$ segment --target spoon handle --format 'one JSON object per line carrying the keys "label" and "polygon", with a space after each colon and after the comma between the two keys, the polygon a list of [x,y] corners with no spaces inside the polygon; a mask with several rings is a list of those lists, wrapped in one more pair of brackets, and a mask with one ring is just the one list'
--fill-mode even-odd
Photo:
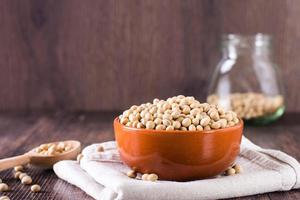
{"label": "spoon handle", "polygon": [[29,156],[26,154],[18,156],[2,159],[0,161],[0,171],[1,171],[11,168],[15,166],[28,164],[30,161],[30,156]]}

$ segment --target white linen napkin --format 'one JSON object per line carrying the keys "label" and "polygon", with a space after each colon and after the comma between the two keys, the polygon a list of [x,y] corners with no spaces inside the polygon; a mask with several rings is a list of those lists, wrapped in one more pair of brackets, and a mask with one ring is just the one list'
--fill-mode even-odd
{"label": "white linen napkin", "polygon": [[[167,200],[180,199],[189,200],[230,198],[277,191],[285,191],[293,189],[300,188],[300,164],[292,157],[280,151],[260,148],[243,136],[241,147],[241,151],[236,161],[239,164],[243,167],[243,172],[232,176],[220,176],[208,179],[185,182],[164,181],[160,180],[156,182],[145,181],[127,178],[126,172],[130,169],[121,162],[116,146],[114,141],[91,145],[85,148],[82,152],[84,156],[79,165],[76,161],[62,161],[54,165],[54,170],[58,177],[80,188],[95,199],[112,200],[112,199],[119,200],[145,199],[153,200],[162,199]],[[104,147],[104,152],[97,152],[96,148],[100,145]]]}

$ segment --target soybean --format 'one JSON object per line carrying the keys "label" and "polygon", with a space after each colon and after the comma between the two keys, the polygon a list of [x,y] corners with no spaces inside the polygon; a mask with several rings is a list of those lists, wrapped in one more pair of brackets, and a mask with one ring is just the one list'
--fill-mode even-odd
{"label": "soybean", "polygon": [[[178,95],[164,100],[154,99],[152,103],[147,103],[139,105],[140,106],[135,105],[124,111],[119,117],[120,123],[126,126],[142,129],[169,130],[168,131],[174,130],[191,131],[205,131],[213,129],[219,129],[234,126],[240,123],[236,113],[232,111],[225,111],[221,106],[213,104],[201,103],[193,97],[186,97],[182,95]],[[50,152],[55,153],[55,148],[48,145],[40,147],[39,152],[44,153],[50,150]],[[64,151],[69,147],[65,147]]]}
{"label": "soybean", "polygon": [[30,176],[24,176],[21,180],[22,184],[28,185],[32,183],[32,180]]}
{"label": "soybean", "polygon": [[31,186],[31,191],[34,193],[40,192],[41,190],[41,186],[36,184]]}
{"label": "soybean", "polygon": [[7,192],[9,189],[8,185],[4,183],[0,183],[0,192]]}

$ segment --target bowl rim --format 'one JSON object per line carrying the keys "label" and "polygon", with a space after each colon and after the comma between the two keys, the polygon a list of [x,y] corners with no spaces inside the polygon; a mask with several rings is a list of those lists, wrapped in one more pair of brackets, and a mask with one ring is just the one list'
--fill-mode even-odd
{"label": "bowl rim", "polygon": [[135,131],[146,134],[162,134],[160,133],[167,134],[178,134],[182,135],[187,134],[197,134],[201,133],[214,134],[221,132],[229,132],[232,130],[241,129],[239,128],[243,129],[244,122],[243,121],[240,117],[239,119],[239,123],[237,125],[229,127],[219,129],[207,130],[197,131],[199,130],[193,131],[174,130],[169,131],[165,130],[159,130],[140,128],[128,127],[124,125],[119,122],[119,117],[116,117],[114,120],[114,125],[117,125],[129,131]]}

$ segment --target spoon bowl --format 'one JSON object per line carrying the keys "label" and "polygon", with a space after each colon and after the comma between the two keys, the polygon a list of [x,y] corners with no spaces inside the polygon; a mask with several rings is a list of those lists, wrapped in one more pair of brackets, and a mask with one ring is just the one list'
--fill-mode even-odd
{"label": "spoon bowl", "polygon": [[[80,152],[81,150],[81,144],[79,141],[73,140],[69,140],[67,141],[63,141],[64,144],[72,146],[70,147],[72,148],[68,151],[54,155],[43,155],[36,152],[37,147],[22,155],[4,159],[0,160],[0,171],[8,169],[18,165],[24,165],[29,164],[46,169],[52,168],[54,164],[60,161],[65,160],[74,160]],[[57,144],[60,142],[52,142],[52,144]]]}
{"label": "spoon bowl", "polygon": [[[67,145],[71,145],[71,150],[55,155],[42,155],[36,152],[35,151],[36,148],[33,149],[28,152],[27,155],[29,155],[30,159],[30,164],[32,164],[32,165],[44,168],[52,168],[53,165],[58,162],[64,160],[72,160],[76,159],[77,155],[80,153],[81,149],[81,145],[79,141],[71,140],[63,142]],[[53,144],[57,144],[60,142],[53,142]]]}

